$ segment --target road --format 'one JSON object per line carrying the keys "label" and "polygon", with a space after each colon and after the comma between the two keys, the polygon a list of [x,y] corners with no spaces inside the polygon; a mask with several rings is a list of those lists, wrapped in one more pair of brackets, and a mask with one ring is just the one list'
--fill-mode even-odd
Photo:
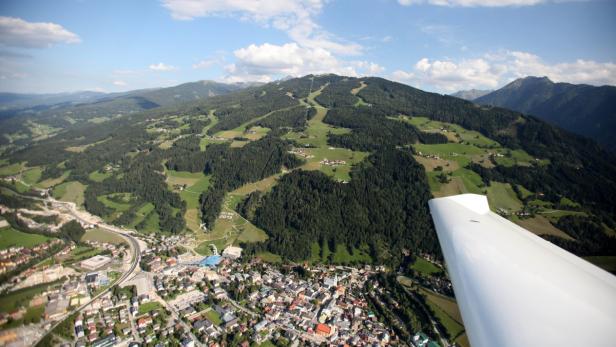
{"label": "road", "polygon": [[184,328],[194,342],[196,347],[200,347],[204,346],[200,341],[193,333],[190,326],[182,319],[181,320],[180,314],[173,305],[169,304],[156,293],[149,294],[164,307],[171,312],[171,316],[174,321],[178,321]]}
{"label": "road", "polygon": [[96,224],[101,229],[118,234],[126,240],[131,250],[131,263],[129,269],[122,274],[117,280],[106,289],[92,298],[89,302],[80,306],[68,313],[61,319],[54,324],[34,345],[36,345],[68,317],[82,310],[93,302],[106,294],[116,286],[122,283],[132,275],[138,267],[141,257],[140,247],[138,241],[131,235],[132,231],[119,228],[115,226],[109,225],[101,221],[100,218],[92,215],[87,212],[78,210],[75,203],[59,201],[54,199],[48,194],[46,198],[42,198],[19,194],[21,197],[45,202],[51,206],[51,209],[55,208],[59,209],[63,207],[64,211],[60,210],[59,213],[67,213],[77,220],[87,224]]}

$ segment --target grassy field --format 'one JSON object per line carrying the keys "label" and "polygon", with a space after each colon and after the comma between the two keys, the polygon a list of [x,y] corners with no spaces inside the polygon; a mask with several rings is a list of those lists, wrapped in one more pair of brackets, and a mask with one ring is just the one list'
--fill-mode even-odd
{"label": "grassy field", "polygon": [[97,228],[88,230],[82,237],[81,240],[84,241],[93,241],[104,242],[114,244],[118,244],[126,242],[122,237],[112,232]]}
{"label": "grassy field", "polygon": [[0,229],[0,249],[6,249],[15,246],[20,246],[30,248],[43,243],[49,240],[50,238],[43,235],[26,233],[16,230],[11,227]]}
{"label": "grassy field", "polygon": [[448,137],[452,142],[463,142],[484,147],[501,147],[498,143],[488,138],[476,131],[468,130],[458,125],[431,120],[425,117],[414,117],[400,116],[398,119],[405,121],[413,125],[419,129],[426,132],[438,132]]}
{"label": "grassy field", "polygon": [[[208,232],[204,232],[200,229],[195,231],[196,236],[199,244],[195,250],[201,254],[207,255],[211,252],[207,246],[211,242],[217,245],[219,251],[230,245],[239,245],[240,242],[255,242],[267,240],[267,234],[262,230],[258,228],[238,214],[235,210],[236,205],[247,195],[251,188],[243,187],[226,195],[222,207],[222,212],[231,213],[232,219],[219,218],[216,220],[214,228]],[[261,183],[260,187],[264,187],[265,183]],[[238,193],[241,189],[245,194]],[[273,179],[270,183],[274,183]]]}
{"label": "grassy field", "polygon": [[542,216],[535,216],[534,218],[524,219],[520,219],[514,218],[512,219],[515,223],[532,232],[538,235],[552,235],[567,239],[572,239],[570,236],[552,225],[549,220]]}
{"label": "grassy field", "polygon": [[270,191],[272,187],[276,184],[277,180],[282,174],[276,174],[256,182],[246,184],[239,188],[231,192],[230,191],[230,195],[243,197],[257,190],[264,192]]}
{"label": "grassy field", "polygon": [[417,257],[414,263],[411,267],[414,270],[426,275],[431,275],[435,273],[437,273],[441,271],[441,269],[432,263],[420,257]]}
{"label": "grassy field", "polygon": [[327,244],[324,245],[322,257],[319,255],[321,248],[318,243],[314,242],[311,246],[311,254],[310,263],[321,263],[328,262],[330,255],[333,262],[337,264],[348,264],[352,262],[366,262],[368,263],[372,261],[371,257],[369,255],[367,247],[363,247],[360,249],[353,249],[353,254],[350,254],[346,246],[342,244],[336,246],[336,251],[333,255]]}
{"label": "grassy field", "polygon": [[31,299],[35,296],[46,291],[48,287],[55,285],[61,282],[61,280],[55,282],[44,284],[34,286],[18,290],[8,293],[3,294],[0,298],[0,312],[10,312],[15,310],[22,306],[28,306]]}
{"label": "grassy field", "polygon": [[129,193],[113,193],[115,194],[110,194],[96,197],[97,199],[107,207],[112,209],[118,212],[122,212],[126,211],[131,208],[132,195]]}
{"label": "grassy field", "polygon": [[270,252],[261,252],[256,254],[256,256],[265,262],[272,263],[282,263],[282,259],[281,256],[274,254]]}
{"label": "grassy field", "polygon": [[449,178],[449,183],[441,183],[437,177],[440,173],[435,171],[429,172],[427,173],[429,186],[435,197],[441,197],[466,193],[485,194],[481,177],[476,173],[468,169],[461,168],[452,172]]}
{"label": "grassy field", "polygon": [[100,254],[101,250],[93,247],[87,246],[78,246],[72,250],[67,258],[63,260],[63,264],[72,264],[94,256]]}
{"label": "grassy field", "polygon": [[145,220],[145,224],[143,228],[138,231],[146,233],[151,233],[160,231],[159,224],[159,216],[157,212],[153,210],[146,216]]}
{"label": "grassy field", "polygon": [[78,153],[80,153],[91,147],[105,142],[111,139],[111,137],[108,138],[97,142],[96,142],[79,146],[66,147],[65,150],[69,152]]}
{"label": "grassy field", "polygon": [[0,167],[0,177],[16,175],[16,174],[20,173],[23,168],[23,164],[21,163],[15,163],[17,164],[8,165]]}
{"label": "grassy field", "polygon": [[112,173],[110,172],[102,172],[98,170],[96,171],[94,171],[89,174],[89,179],[95,182],[101,182],[107,178],[112,176]]}
{"label": "grassy field", "polygon": [[53,188],[52,196],[57,199],[64,201],[75,202],[78,206],[82,206],[84,201],[84,193],[87,186],[77,181],[72,181],[68,182],[62,183]]}
{"label": "grassy field", "polygon": [[153,211],[154,207],[155,206],[151,203],[145,203],[135,212],[136,216],[134,220],[129,224],[129,227],[134,228],[140,223]]}
{"label": "grassy field", "polygon": [[66,170],[60,177],[47,179],[37,183],[36,186],[40,188],[50,188],[60,184],[66,180],[69,176],[70,174],[70,170]]}
{"label": "grassy field", "polygon": [[469,346],[467,339],[464,333],[464,328],[462,318],[456,302],[455,300],[432,292],[423,288],[420,288],[420,292],[426,296],[427,302],[430,307],[434,311],[436,316],[443,325],[450,335],[452,339],[464,346]]}
{"label": "grassy field", "polygon": [[184,216],[186,222],[187,228],[195,232],[199,232],[200,228],[199,199],[200,194],[209,188],[211,176],[198,173],[185,172],[170,170],[164,170],[167,177],[167,183],[170,189],[173,189],[173,185],[186,185],[185,189],[179,192],[180,196],[187,204],[187,210]]}
{"label": "grassy field", "polygon": [[212,309],[209,310],[204,313],[205,317],[206,318],[214,324],[216,325],[220,325],[222,322],[222,320],[219,314],[219,313]]}
{"label": "grassy field", "polygon": [[148,313],[151,311],[157,310],[162,308],[161,304],[158,302],[155,301],[146,303],[140,305],[138,309],[138,312],[140,315]]}
{"label": "grassy field", "polygon": [[488,199],[491,209],[495,211],[500,208],[507,210],[512,212],[521,210],[523,207],[523,203],[518,199],[516,194],[513,190],[510,184],[497,182],[492,181],[487,189],[488,194]]}
{"label": "grassy field", "polygon": [[[353,151],[347,149],[330,147],[327,143],[328,134],[345,134],[350,132],[350,129],[335,127],[323,122],[328,110],[319,104],[313,99],[320,94],[321,90],[312,92],[308,98],[309,103],[315,106],[317,111],[315,116],[308,121],[308,126],[304,132],[289,132],[283,138],[293,140],[303,147],[307,145],[312,148],[303,148],[306,154],[314,157],[308,159],[304,158],[307,163],[300,168],[306,170],[319,170],[339,181],[350,181],[349,173],[353,165],[362,161],[369,154],[365,152]],[[324,165],[319,163],[324,159],[335,160],[344,160],[346,163],[342,165],[332,166]]]}
{"label": "grassy field", "polygon": [[26,170],[22,174],[22,179],[26,184],[33,185],[39,181],[41,177],[42,173],[42,169],[38,167],[37,167]]}

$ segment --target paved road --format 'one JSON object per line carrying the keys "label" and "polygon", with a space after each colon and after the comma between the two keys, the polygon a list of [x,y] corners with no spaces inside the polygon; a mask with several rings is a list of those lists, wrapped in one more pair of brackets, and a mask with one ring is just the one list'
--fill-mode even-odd
{"label": "paved road", "polygon": [[[96,224],[100,228],[118,234],[127,241],[132,253],[131,257],[132,261],[129,269],[123,273],[121,277],[117,279],[114,283],[100,293],[95,296],[87,303],[78,307],[65,315],[65,317],[57,322],[37,341],[32,345],[35,345],[52,331],[68,317],[82,310],[87,306],[107,293],[116,286],[122,283],[132,275],[137,268],[141,258],[141,253],[138,241],[131,235],[132,231],[123,229],[101,222],[99,217],[94,216],[84,211],[79,211],[74,203],[70,202],[64,202],[56,200],[49,196],[42,198],[18,194],[22,197],[46,202],[53,208],[63,206],[71,216],[78,220],[87,224]],[[61,213],[64,211],[58,211]]]}
{"label": "paved road", "polygon": [[193,334],[190,326],[182,319],[181,320],[180,314],[173,305],[170,305],[167,301],[163,299],[156,293],[149,294],[164,307],[172,313],[171,318],[178,321],[184,328],[194,342],[196,346],[200,347],[204,346],[197,337]]}

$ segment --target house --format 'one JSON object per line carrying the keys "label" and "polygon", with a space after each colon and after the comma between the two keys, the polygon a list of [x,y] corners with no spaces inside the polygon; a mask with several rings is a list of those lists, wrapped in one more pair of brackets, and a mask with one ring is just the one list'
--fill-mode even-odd
{"label": "house", "polygon": [[229,328],[234,326],[237,325],[238,321],[238,318],[231,312],[227,312],[222,318],[222,319],[224,322],[224,326],[225,328]]}
{"label": "house", "polygon": [[332,328],[328,325],[320,323],[318,323],[315,329],[315,333],[322,336],[328,337],[330,336],[332,332]]}
{"label": "house", "polygon": [[137,322],[137,326],[140,328],[144,328],[152,324],[152,319],[150,316],[146,316],[146,317],[139,318]]}
{"label": "house", "polygon": [[196,320],[193,324],[192,326],[193,328],[194,329],[200,333],[206,328],[206,325],[205,320]]}

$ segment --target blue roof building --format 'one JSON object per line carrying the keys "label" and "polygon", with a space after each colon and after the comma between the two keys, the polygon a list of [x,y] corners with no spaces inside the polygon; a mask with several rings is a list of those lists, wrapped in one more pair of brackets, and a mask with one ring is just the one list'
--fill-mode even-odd
{"label": "blue roof building", "polygon": [[221,256],[217,255],[212,255],[214,256],[210,256],[206,257],[199,262],[199,265],[203,267],[207,266],[210,267],[215,267],[221,262],[222,258]]}

